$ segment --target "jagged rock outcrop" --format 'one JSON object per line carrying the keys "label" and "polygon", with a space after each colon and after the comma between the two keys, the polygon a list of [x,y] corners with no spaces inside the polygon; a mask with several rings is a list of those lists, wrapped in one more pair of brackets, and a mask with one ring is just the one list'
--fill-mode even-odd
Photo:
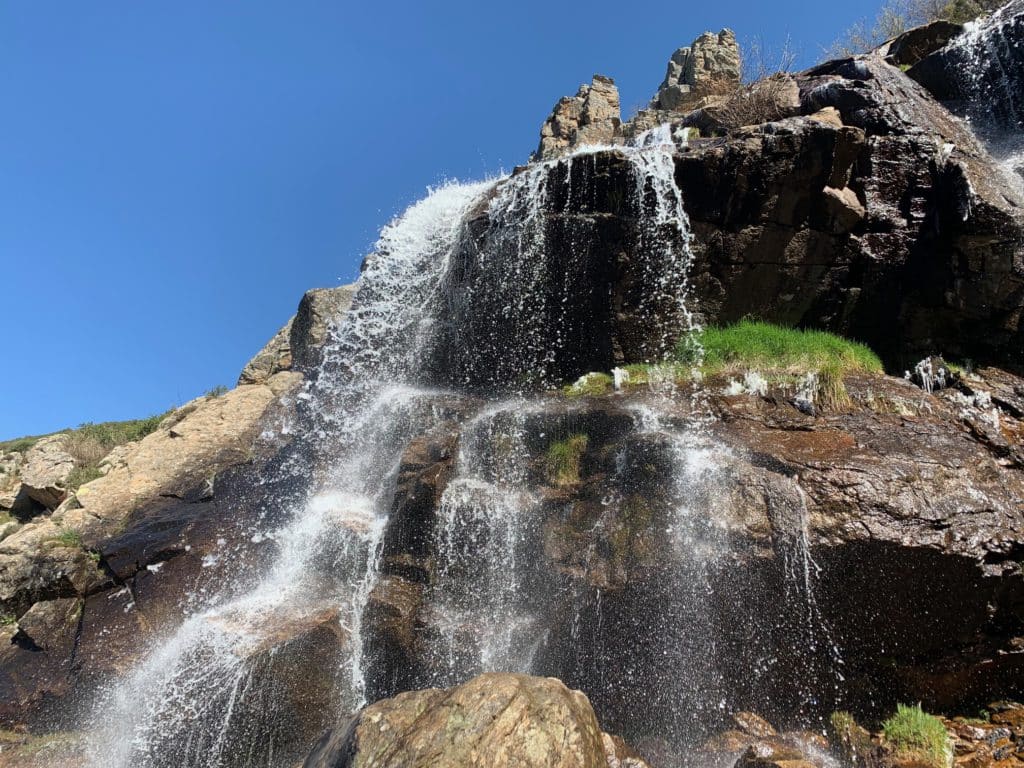
{"label": "jagged rock outcrop", "polygon": [[451,690],[428,689],[403,693],[367,707],[346,724],[327,734],[304,764],[304,768],[426,768],[439,765],[478,768],[646,768],[646,763],[600,729],[594,712],[584,693],[570,690],[556,679],[494,673],[480,676]]}
{"label": "jagged rock outcrop", "polygon": [[554,107],[551,114],[542,126],[540,144],[534,155],[534,159],[545,160],[559,156],[569,149],[578,146],[610,144],[618,132],[621,122],[620,104],[618,91],[612,79],[595,73],[590,85],[581,85],[576,95],[572,97],[563,97]]}
{"label": "jagged rock outcrop", "polygon": [[690,46],[681,48],[673,53],[668,64],[666,75],[651,104],[651,109],[660,111],[685,113],[701,105],[703,98],[731,93],[740,86],[742,71],[740,49],[734,33],[727,28],[718,33],[706,32],[692,42]]}
{"label": "jagged rock outcrop", "polygon": [[317,368],[320,362],[320,353],[333,323],[347,312],[355,292],[355,284],[328,289],[312,289],[304,294],[296,313],[244,367],[238,380],[238,384],[264,383],[276,373],[294,370],[308,375]]}
{"label": "jagged rock outcrop", "polygon": [[867,341],[896,366],[905,365],[933,351],[1014,365],[1023,341],[1019,320],[1024,202],[1002,179],[989,156],[967,129],[900,71],[874,56],[825,64],[798,77],[804,116],[737,131],[724,140],[697,142],[677,160],[677,177],[696,239],[695,289],[707,320],[726,323],[748,314],[789,324],[822,326]]}

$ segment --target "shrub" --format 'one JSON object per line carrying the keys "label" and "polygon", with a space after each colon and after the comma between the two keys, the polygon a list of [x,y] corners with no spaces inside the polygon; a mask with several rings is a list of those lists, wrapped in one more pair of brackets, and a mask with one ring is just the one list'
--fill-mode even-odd
{"label": "shrub", "polygon": [[952,748],[950,739],[945,727],[939,719],[923,711],[920,705],[910,706],[899,704],[896,713],[883,723],[883,729],[886,742],[897,756],[915,758],[935,768],[947,768],[952,762]]}
{"label": "shrub", "polygon": [[558,486],[570,485],[579,481],[580,460],[588,445],[588,437],[584,434],[574,434],[564,440],[552,443],[548,449],[546,459],[546,468],[549,481]]}
{"label": "shrub", "polygon": [[103,474],[97,466],[89,465],[84,466],[76,466],[67,477],[67,487],[72,490],[76,490],[89,482],[103,476]]}
{"label": "shrub", "polygon": [[792,84],[787,75],[777,73],[733,91],[723,103],[714,107],[712,111],[714,119],[725,129],[732,129],[779,120],[790,115],[784,108],[786,92]]}
{"label": "shrub", "polygon": [[[883,367],[879,358],[866,346],[823,331],[787,328],[767,323],[745,320],[727,327],[705,329],[699,336],[704,352],[703,365],[705,373],[715,373],[745,369],[798,372],[829,370],[830,375],[835,376],[853,372],[883,372]],[[681,342],[679,349],[680,360],[685,363],[689,347]]]}
{"label": "shrub", "polygon": [[81,546],[81,536],[78,531],[71,529],[64,529],[52,540],[60,546],[67,547],[77,547]]}
{"label": "shrub", "polygon": [[874,21],[861,20],[848,29],[826,52],[830,58],[842,58],[866,52],[916,26],[942,19],[958,23],[965,23],[998,8],[1006,0],[890,0],[883,5]]}

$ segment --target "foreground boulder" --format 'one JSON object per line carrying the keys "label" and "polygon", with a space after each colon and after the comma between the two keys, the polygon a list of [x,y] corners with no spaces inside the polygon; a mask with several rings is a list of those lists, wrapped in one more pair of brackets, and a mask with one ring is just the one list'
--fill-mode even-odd
{"label": "foreground boulder", "polygon": [[482,674],[465,684],[449,690],[430,689],[404,693],[369,706],[345,725],[327,733],[303,765],[308,768],[426,768],[440,765],[463,768],[640,768],[647,765],[622,745],[621,741],[602,733],[592,708],[584,693],[569,690],[557,679],[502,673]]}

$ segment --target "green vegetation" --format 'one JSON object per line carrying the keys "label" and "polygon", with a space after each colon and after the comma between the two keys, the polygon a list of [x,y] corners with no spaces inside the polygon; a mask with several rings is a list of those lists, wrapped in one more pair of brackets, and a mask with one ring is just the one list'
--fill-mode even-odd
{"label": "green vegetation", "polygon": [[2,612],[4,613],[0,613],[0,626],[14,626],[17,622],[17,616],[12,613]]}
{"label": "green vegetation", "polygon": [[[824,331],[794,329],[757,321],[744,320],[727,327],[706,329],[698,336],[704,351],[702,367],[705,374],[710,374],[749,369],[795,373],[828,370],[833,376],[854,372],[883,372],[883,367],[879,358],[866,346]],[[678,351],[678,358],[683,364],[693,359],[685,341]]]}
{"label": "green vegetation", "polygon": [[916,26],[942,19],[963,24],[998,8],[1006,0],[888,0],[881,8],[873,21],[862,19],[849,28],[826,52],[830,58],[841,58],[866,52]]}
{"label": "green vegetation", "polygon": [[[142,419],[96,423],[86,422],[75,428],[52,434],[63,434],[67,436],[66,445],[67,451],[75,460],[75,466],[68,479],[68,486],[72,491],[101,476],[98,465],[115,447],[141,439],[155,431],[162,420],[167,416],[168,412]],[[26,452],[40,440],[53,435],[40,435],[23,437],[0,443],[0,454],[12,452]]]}
{"label": "green vegetation", "polygon": [[573,397],[602,395],[610,391],[613,386],[613,378],[608,374],[604,373],[593,372],[580,377],[576,382],[565,387],[563,391],[568,396]]}
{"label": "green vegetation", "polygon": [[843,370],[837,365],[831,363],[822,367],[818,373],[814,395],[814,401],[817,407],[827,410],[840,410],[850,407],[851,401],[842,378]]}
{"label": "green vegetation", "polygon": [[75,490],[88,483],[103,476],[103,474],[98,467],[89,465],[87,466],[76,466],[69,475],[67,479],[67,485],[70,489]]}
{"label": "green vegetation", "polygon": [[552,443],[547,450],[546,461],[546,468],[549,481],[558,486],[570,485],[579,481],[580,460],[587,447],[588,437],[584,434],[574,434],[564,440]]}
{"label": "green vegetation", "polygon": [[28,450],[45,435],[27,436],[5,441],[0,441],[0,454],[13,453],[23,453]]}
{"label": "green vegetation", "polygon": [[51,540],[59,546],[72,548],[73,547],[80,547],[82,542],[80,533],[72,529],[63,529],[56,537]]}
{"label": "green vegetation", "polygon": [[205,397],[220,397],[226,394],[229,390],[229,388],[222,384],[218,384],[212,388],[206,393]]}
{"label": "green vegetation", "polygon": [[915,758],[935,768],[946,768],[951,764],[952,750],[950,739],[945,727],[939,719],[923,711],[920,705],[912,706],[899,704],[895,715],[884,722],[883,727],[886,742],[893,750],[897,756]]}

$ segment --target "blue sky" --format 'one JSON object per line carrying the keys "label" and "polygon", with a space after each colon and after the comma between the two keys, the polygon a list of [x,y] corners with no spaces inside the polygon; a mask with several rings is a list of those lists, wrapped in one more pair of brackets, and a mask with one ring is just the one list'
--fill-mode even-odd
{"label": "blue sky", "polygon": [[54,430],[88,421],[135,418],[166,410],[221,384],[233,385],[241,367],[292,313],[305,288],[350,282],[380,226],[441,179],[479,178],[524,162],[553,103],[598,72],[616,78],[625,111],[647,100],[658,86],[670,53],[706,29],[734,28],[742,43],[756,37],[775,49],[789,36],[806,67],[844,27],[877,11],[878,0],[849,0],[845,3],[723,0],[708,2],[332,2],[312,0],[93,0],[0,0],[0,285],[3,289],[3,374],[0,378],[0,438]]}

